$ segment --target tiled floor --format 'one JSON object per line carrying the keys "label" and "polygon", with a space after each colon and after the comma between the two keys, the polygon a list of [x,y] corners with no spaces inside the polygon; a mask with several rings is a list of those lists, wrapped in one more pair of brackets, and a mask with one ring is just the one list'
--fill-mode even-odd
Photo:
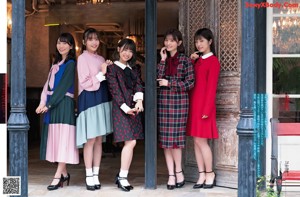
{"label": "tiled floor", "polygon": [[[71,175],[70,186],[65,186],[55,191],[48,191],[46,187],[51,181],[56,169],[56,165],[48,162],[39,160],[39,147],[36,146],[29,148],[29,159],[28,164],[29,168],[28,173],[29,181],[28,192],[29,196],[34,197],[100,197],[122,197],[137,197],[141,196],[146,197],[195,197],[193,196],[202,197],[237,197],[237,189],[232,189],[220,187],[215,187],[212,189],[202,189],[198,190],[192,189],[194,183],[188,182],[183,188],[172,190],[171,191],[166,189],[167,175],[166,177],[167,172],[165,162],[162,151],[158,148],[157,189],[152,190],[144,188],[144,150],[143,145],[140,141],[135,151],[132,165],[129,174],[129,182],[134,186],[134,190],[128,192],[124,192],[117,188],[114,182],[114,176],[119,172],[120,159],[120,155],[118,152],[114,158],[111,154],[106,154],[102,160],[100,172],[100,179],[102,186],[101,190],[93,191],[87,191],[85,187],[85,170],[82,158],[79,165],[69,165],[68,170]],[[283,192],[281,196],[284,197],[300,197],[300,192]]]}

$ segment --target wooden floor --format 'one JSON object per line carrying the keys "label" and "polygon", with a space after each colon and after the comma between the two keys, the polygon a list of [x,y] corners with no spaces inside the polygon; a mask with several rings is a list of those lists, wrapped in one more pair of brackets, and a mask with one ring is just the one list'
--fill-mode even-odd
{"label": "wooden floor", "polygon": [[[28,190],[29,196],[36,197],[100,197],[112,197],[125,196],[136,197],[143,196],[150,197],[154,196],[159,197],[228,197],[237,197],[237,189],[232,189],[219,187],[215,187],[212,189],[191,189],[194,183],[188,182],[183,188],[177,189],[171,191],[166,189],[167,176],[168,175],[162,150],[158,148],[157,183],[157,189],[154,190],[144,189],[144,146],[143,142],[138,142],[129,174],[129,182],[134,186],[134,190],[128,192],[124,192],[117,188],[114,182],[114,176],[118,173],[120,166],[120,153],[116,153],[115,157],[110,153],[105,153],[101,163],[100,174],[100,179],[102,186],[101,190],[93,191],[87,191],[85,187],[85,171],[83,159],[80,160],[80,164],[76,165],[69,165],[68,170],[71,175],[70,186],[65,186],[55,191],[47,191],[47,185],[51,183],[53,177],[56,169],[56,165],[48,162],[39,160],[39,146],[30,146],[29,150],[28,173],[29,183]],[[283,197],[293,197],[300,196],[300,192],[283,192]]]}

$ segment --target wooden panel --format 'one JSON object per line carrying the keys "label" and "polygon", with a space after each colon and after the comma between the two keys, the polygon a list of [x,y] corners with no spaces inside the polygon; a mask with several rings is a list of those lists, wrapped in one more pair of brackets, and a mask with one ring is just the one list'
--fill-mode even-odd
{"label": "wooden panel", "polygon": [[[217,174],[217,185],[222,186],[237,188],[238,154],[238,137],[236,133],[236,128],[239,120],[240,102],[240,50],[240,39],[241,39],[239,27],[240,27],[239,21],[240,11],[239,0],[234,0],[230,1],[226,0],[200,0],[198,1],[193,0],[179,1],[183,4],[189,4],[180,8],[182,13],[186,13],[186,15],[183,14],[179,22],[182,31],[187,32],[187,47],[189,54],[194,50],[194,43],[193,36],[196,30],[203,27],[209,27],[215,35],[216,47],[221,66],[221,71],[219,79],[216,102],[217,108],[217,124],[219,132],[219,139],[210,142],[213,151],[214,163],[214,169]],[[192,138],[188,137],[184,157],[185,171],[186,179],[190,181],[197,181],[199,175],[197,165],[195,160],[193,142]]]}

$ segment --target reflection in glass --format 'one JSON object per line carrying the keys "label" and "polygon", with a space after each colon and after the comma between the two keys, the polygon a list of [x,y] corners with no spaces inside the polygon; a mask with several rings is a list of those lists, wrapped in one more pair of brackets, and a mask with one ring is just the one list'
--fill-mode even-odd
{"label": "reflection in glass", "polygon": [[277,118],[279,121],[280,122],[291,122],[289,123],[296,122],[300,122],[300,98],[293,98],[285,97],[285,96],[281,98],[275,97],[273,99],[273,118]]}
{"label": "reflection in glass", "polygon": [[300,58],[273,58],[273,94],[300,94]]}
{"label": "reflection in glass", "polygon": [[300,17],[290,16],[288,17],[278,17],[274,18],[273,23],[273,53],[276,54],[300,54]]}

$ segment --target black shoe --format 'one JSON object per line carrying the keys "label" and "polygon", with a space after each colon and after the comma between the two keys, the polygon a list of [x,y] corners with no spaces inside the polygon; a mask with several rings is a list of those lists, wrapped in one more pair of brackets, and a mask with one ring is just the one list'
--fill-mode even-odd
{"label": "black shoe", "polygon": [[67,186],[69,186],[70,179],[70,175],[71,174],[67,173],[67,176],[63,176],[62,174],[63,182],[67,181]]}
{"label": "black shoe", "polygon": [[[185,180],[182,180],[184,181],[177,183],[176,181],[176,188],[180,188],[184,186],[185,184]],[[177,174],[182,173],[183,175],[183,170],[179,172],[174,172]]]}
{"label": "black shoe", "polygon": [[119,189],[120,187],[123,191],[128,192],[130,191],[131,187],[134,188],[131,186],[125,186],[120,183],[120,180],[125,180],[126,179],[127,181],[127,177],[120,177],[119,174],[117,174],[115,180],[115,182],[118,186]]}
{"label": "black shoe", "polygon": [[[176,185],[171,185],[167,184],[167,188],[168,190],[172,190],[176,188]],[[168,175],[170,176],[174,176],[175,178],[176,181],[176,176],[174,175]]]}
{"label": "black shoe", "polygon": [[[101,184],[95,184],[95,189],[98,190],[101,188]],[[93,176],[97,176],[98,178],[98,175],[97,174],[93,174]]]}
{"label": "black shoe", "polygon": [[128,186],[127,187],[131,190],[135,189],[134,188],[134,187],[130,185]]}
{"label": "black shoe", "polygon": [[55,190],[59,188],[59,187],[63,187],[63,176],[59,177],[61,178],[53,178],[55,179],[59,179],[59,182],[55,185],[50,185],[46,188],[50,191]]}
{"label": "black shoe", "polygon": [[[197,184],[197,182],[193,187],[193,189],[198,189],[203,188],[204,183],[205,181],[201,184]],[[201,173],[205,173],[205,171],[200,171],[202,172],[198,172]]]}
{"label": "black shoe", "polygon": [[216,184],[216,174],[213,172],[215,171],[210,171],[212,172],[205,172],[208,173],[214,173],[215,174],[214,180],[213,178],[213,183],[209,184],[206,184],[206,182],[204,183],[203,188],[205,189],[209,189],[213,188]]}
{"label": "black shoe", "polygon": [[[92,191],[96,190],[95,189],[95,185],[88,185],[86,181],[86,189]],[[88,177],[94,177],[92,176],[85,176]]]}

